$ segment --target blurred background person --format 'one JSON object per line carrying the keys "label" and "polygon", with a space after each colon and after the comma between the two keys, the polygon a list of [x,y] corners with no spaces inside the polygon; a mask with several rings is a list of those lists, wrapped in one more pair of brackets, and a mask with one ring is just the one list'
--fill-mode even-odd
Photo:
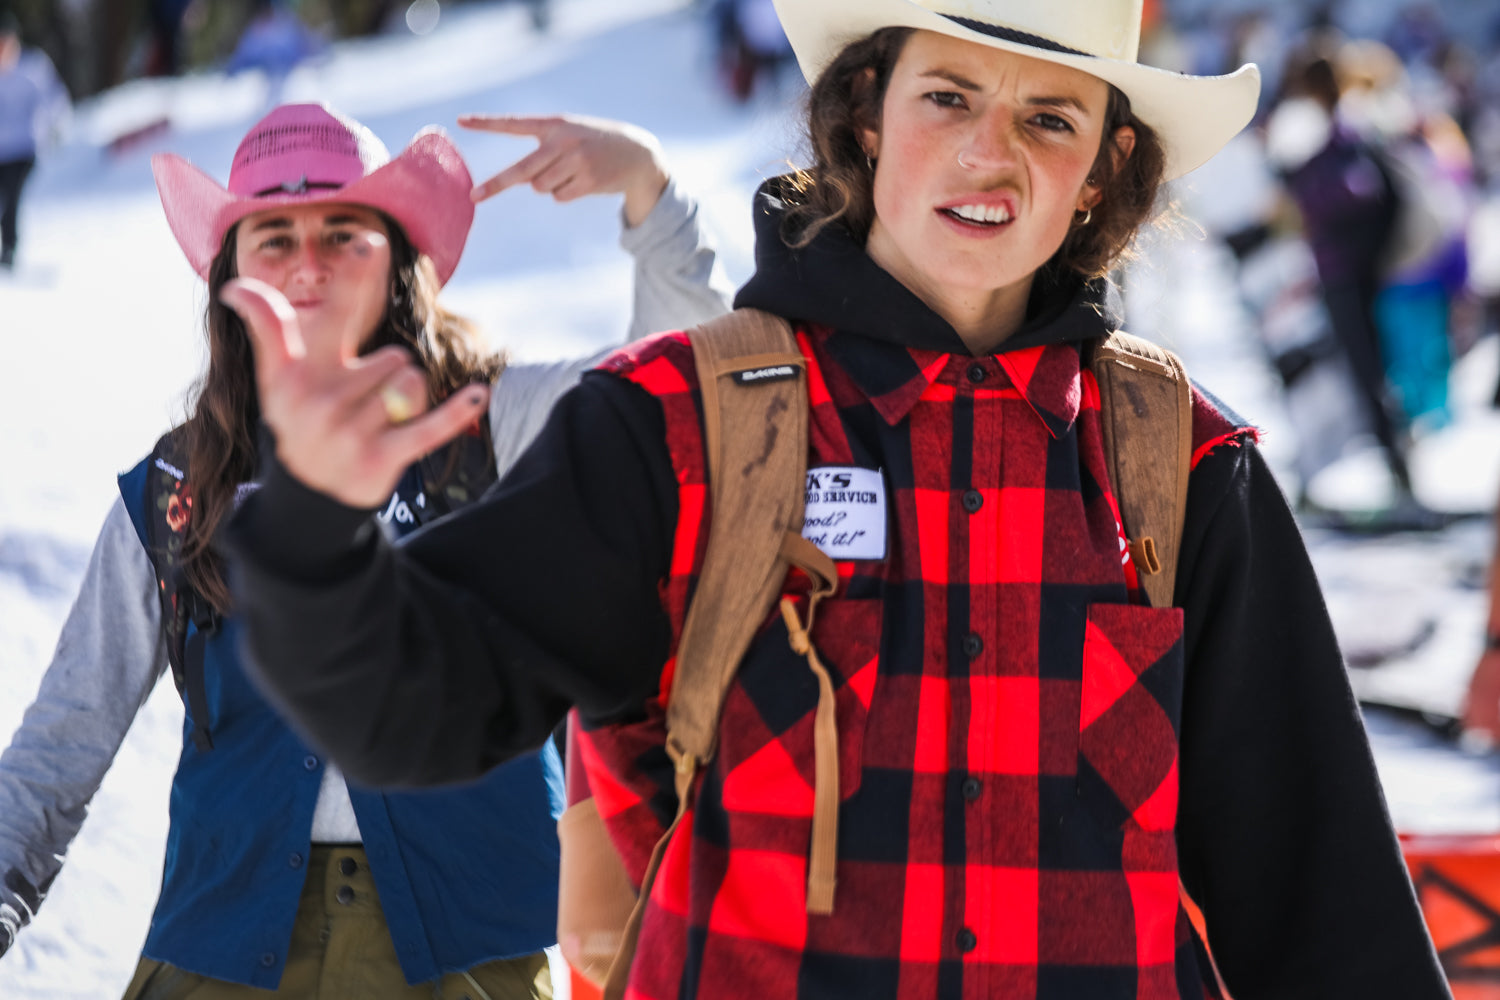
{"label": "blurred background person", "polygon": [[17,18],[0,10],[0,269],[10,270],[15,265],[18,243],[18,216],[22,191],[35,163],[39,145],[51,143],[69,113],[69,98],[49,58],[39,50],[23,48]]}
{"label": "blurred background person", "polygon": [[1413,497],[1404,414],[1388,383],[1375,315],[1375,300],[1381,286],[1382,263],[1396,227],[1399,196],[1370,148],[1338,114],[1340,93],[1331,33],[1317,28],[1290,59],[1281,102],[1272,113],[1267,128],[1267,153],[1300,212],[1304,233],[1314,255],[1324,304],[1335,336],[1346,357],[1358,389],[1358,398],[1383,453],[1397,493],[1386,519],[1425,527],[1428,514]]}
{"label": "blurred background person", "polygon": [[267,105],[280,104],[287,77],[301,63],[322,53],[327,47],[326,41],[306,26],[297,15],[280,0],[254,0],[252,18],[245,28],[225,68],[228,75],[257,69],[265,74],[268,84]]}

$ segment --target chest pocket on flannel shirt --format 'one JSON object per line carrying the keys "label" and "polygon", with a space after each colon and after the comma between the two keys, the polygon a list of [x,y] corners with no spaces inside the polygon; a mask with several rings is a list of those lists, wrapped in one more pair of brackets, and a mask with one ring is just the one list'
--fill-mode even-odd
{"label": "chest pocket on flannel shirt", "polygon": [[[785,624],[778,613],[755,639],[726,698],[720,725],[718,760],[722,777],[722,806],[728,812],[811,818],[814,811],[814,715],[818,700],[818,682],[805,659],[790,649]],[[846,800],[858,791],[861,780],[864,739],[870,701],[875,685],[882,622],[881,599],[834,599],[819,605],[811,637],[835,685],[840,797]]]}
{"label": "chest pocket on flannel shirt", "polygon": [[1153,608],[1133,605],[1095,604],[1088,607],[1082,674],[1078,778],[1081,796],[1105,817],[1129,830],[1166,831],[1174,829],[1178,800],[1178,741],[1183,680],[1182,611],[1178,608]]}

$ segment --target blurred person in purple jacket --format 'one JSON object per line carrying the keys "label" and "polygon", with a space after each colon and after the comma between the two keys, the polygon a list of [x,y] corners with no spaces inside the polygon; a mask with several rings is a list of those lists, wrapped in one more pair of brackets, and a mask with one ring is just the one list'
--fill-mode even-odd
{"label": "blurred person in purple jacket", "polygon": [[68,114],[70,102],[68,94],[48,57],[39,50],[22,48],[19,22],[9,12],[0,12],[0,270],[9,270],[14,266],[18,243],[18,213],[22,190],[35,163],[39,143],[51,138]]}
{"label": "blurred person in purple jacket", "polygon": [[1313,42],[1289,60],[1282,102],[1272,114],[1267,131],[1268,152],[1301,214],[1305,236],[1315,257],[1325,305],[1335,336],[1347,356],[1369,424],[1382,449],[1398,492],[1395,502],[1386,514],[1391,523],[1411,521],[1414,527],[1425,527],[1429,513],[1412,496],[1404,416],[1389,386],[1374,313],[1385,252],[1394,232],[1399,205],[1393,182],[1371,148],[1337,116],[1340,93],[1331,48]]}

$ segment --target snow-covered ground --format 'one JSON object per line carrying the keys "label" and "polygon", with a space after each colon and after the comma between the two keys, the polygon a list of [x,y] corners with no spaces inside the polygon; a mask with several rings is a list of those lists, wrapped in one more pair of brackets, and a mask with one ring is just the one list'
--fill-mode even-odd
{"label": "snow-covered ground", "polygon": [[[175,150],[223,178],[237,137],[265,109],[264,81],[204,74],[177,81],[136,82],[80,108],[73,140],[40,164],[23,208],[22,267],[0,283],[0,337],[8,358],[0,374],[0,626],[0,737],[12,730],[35,690],[120,471],[132,465],[181,413],[183,392],[202,364],[199,329],[204,295],[164,224],[148,167],[151,152]],[[292,74],[282,99],[325,99],[367,122],[395,150],[423,124],[450,123],[462,111],[572,111],[635,120],[660,136],[679,177],[700,195],[736,282],[751,273],[749,197],[756,184],[795,155],[795,81],[743,108],[731,104],[714,81],[707,32],[687,0],[555,0],[557,18],[549,36],[534,35],[519,5],[472,4],[447,13],[434,33],[339,44],[324,63]],[[159,883],[168,787],[178,748],[181,710],[170,684],[161,684],[138,719],[41,914],[0,965],[0,996],[13,1000],[93,1000],[118,996],[135,963]],[[602,198],[560,208],[523,189],[482,205],[467,254],[445,296],[520,359],[576,354],[621,336],[628,316],[630,270],[616,243],[616,205]],[[1132,327],[1180,350],[1194,374],[1267,431],[1267,454],[1290,475],[1296,431],[1234,298],[1228,259],[1214,244],[1190,237],[1162,237],[1132,271],[1128,299]],[[1399,621],[1440,621],[1446,670],[1461,673],[1477,651],[1475,567],[1490,550],[1488,525],[1474,521],[1430,538],[1357,545],[1335,536],[1309,536],[1347,642]],[[1496,768],[1489,758],[1463,758],[1398,720],[1371,720],[1397,821],[1411,829],[1500,829]],[[1454,426],[1423,443],[1416,466],[1424,496],[1451,509],[1485,509],[1500,480],[1500,427],[1481,403],[1500,366],[1492,340],[1466,358],[1455,379],[1461,406]],[[1209,219],[1232,190],[1243,212],[1261,182],[1252,151],[1238,146],[1179,189],[1188,212]],[[530,149],[524,141],[454,132],[477,177],[487,176]],[[1357,456],[1342,465],[1332,490],[1348,495],[1370,490],[1368,463]],[[124,132],[166,118],[171,128],[112,157],[101,146]]]}

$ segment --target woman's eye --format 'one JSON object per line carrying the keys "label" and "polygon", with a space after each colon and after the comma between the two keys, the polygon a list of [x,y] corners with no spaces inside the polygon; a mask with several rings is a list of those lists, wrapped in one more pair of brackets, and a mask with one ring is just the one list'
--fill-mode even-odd
{"label": "woman's eye", "polygon": [[345,230],[337,230],[328,234],[325,238],[327,244],[333,246],[340,246],[348,244],[353,240],[354,236],[353,232]]}
{"label": "woman's eye", "polygon": [[928,100],[941,107],[950,108],[962,108],[967,106],[963,95],[955,92],[932,92],[925,95]]}
{"label": "woman's eye", "polygon": [[1073,132],[1074,128],[1069,121],[1057,115],[1048,113],[1043,113],[1032,118],[1033,122],[1047,131],[1060,132]]}
{"label": "woman's eye", "polygon": [[280,252],[289,249],[293,243],[289,237],[284,236],[274,236],[265,240],[260,244],[259,249],[266,252]]}

